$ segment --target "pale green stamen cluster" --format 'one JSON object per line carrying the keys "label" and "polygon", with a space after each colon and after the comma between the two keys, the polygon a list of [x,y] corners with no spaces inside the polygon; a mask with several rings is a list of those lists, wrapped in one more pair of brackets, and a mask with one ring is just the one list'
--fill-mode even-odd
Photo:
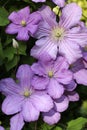
{"label": "pale green stamen cluster", "polygon": [[21,24],[23,27],[26,26],[26,22],[27,21],[23,20],[22,19]]}
{"label": "pale green stamen cluster", "polygon": [[53,27],[52,34],[53,39],[58,40],[59,41],[60,39],[61,41],[64,36],[64,29],[59,27],[55,27],[54,29]]}
{"label": "pale green stamen cluster", "polygon": [[26,89],[23,93],[24,98],[25,97],[29,97],[32,93],[31,91],[27,90]]}
{"label": "pale green stamen cluster", "polygon": [[85,51],[87,51],[87,44],[84,48]]}

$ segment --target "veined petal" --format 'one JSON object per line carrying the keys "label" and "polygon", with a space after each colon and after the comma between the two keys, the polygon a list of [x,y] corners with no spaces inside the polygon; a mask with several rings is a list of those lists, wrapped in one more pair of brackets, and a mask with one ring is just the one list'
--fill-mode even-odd
{"label": "veined petal", "polygon": [[23,117],[26,122],[34,121],[38,120],[40,112],[41,111],[37,110],[37,107],[36,109],[32,102],[29,101],[31,100],[27,100],[23,105],[23,107],[22,111]]}
{"label": "veined petal", "polygon": [[[56,57],[58,48],[57,50],[57,44],[55,44],[52,42],[51,41],[51,40],[47,38],[47,39],[44,40],[44,44],[41,46],[39,46],[35,45],[31,50],[31,56],[32,56],[38,59],[42,56],[40,55],[44,55],[44,53],[48,53],[48,55],[50,55],[54,60]],[[42,43],[41,42],[41,44],[42,44]]]}
{"label": "veined petal", "polygon": [[64,69],[60,72],[56,73],[56,78],[57,76],[56,80],[60,83],[65,84],[69,84],[71,81],[73,77],[72,72],[68,70],[64,70]]}
{"label": "veined petal", "polygon": [[87,44],[87,32],[77,32],[79,33],[74,32],[72,33],[69,29],[67,36],[68,39],[74,42],[75,42],[82,47],[85,47]]}
{"label": "veined petal", "polygon": [[79,45],[74,42],[70,41],[67,39],[65,40],[60,44],[59,49],[59,53],[66,57],[66,58],[70,64],[71,64],[77,60],[78,59],[82,57],[82,53],[80,48]]}
{"label": "veined petal", "polygon": [[34,76],[32,80],[32,83],[31,83],[34,88],[34,89],[41,90],[46,89],[47,85],[48,85],[49,81],[48,79],[44,77]]}
{"label": "veined petal", "polygon": [[74,91],[70,92],[68,92],[67,96],[70,102],[71,100],[73,102],[74,101],[78,101],[79,99],[79,94]]}
{"label": "veined petal", "polygon": [[[82,15],[82,11],[80,7],[75,3],[71,3],[69,4],[68,4],[63,8],[61,17],[60,18],[60,23],[59,21],[60,26],[61,26],[68,29],[69,28],[79,23],[79,21]],[[68,12],[68,13],[67,14],[67,12]]]}
{"label": "veined petal", "polygon": [[37,3],[38,2],[45,2],[47,0],[32,0],[32,1]]}
{"label": "veined petal", "polygon": [[55,99],[56,98],[60,98],[64,92],[64,87],[60,84],[58,83],[56,79],[53,78],[51,79],[50,80],[47,91],[50,96]]}
{"label": "veined petal", "polygon": [[13,23],[12,23],[8,25],[5,31],[7,32],[5,33],[11,34],[15,34],[19,32],[19,31],[22,27],[19,25],[17,25]]}
{"label": "veined petal", "polygon": [[27,21],[29,18],[30,14],[30,10],[28,6],[18,11],[17,13],[22,20]]}
{"label": "veined petal", "polygon": [[34,94],[30,97],[34,106],[35,106],[35,108],[41,112],[48,112],[53,106],[53,102],[49,95],[42,93],[44,94]]}
{"label": "veined petal", "polygon": [[30,83],[32,78],[33,73],[29,65],[26,64],[24,65],[19,66],[16,76],[19,81],[19,84],[22,85],[20,86],[24,88],[28,87],[29,88],[30,87]]}
{"label": "veined petal", "polygon": [[67,70],[69,67],[69,65],[66,59],[67,58],[65,58],[61,56],[57,58],[56,62],[54,62],[54,70],[55,74],[57,70],[57,72],[61,72],[64,68],[65,69]]}
{"label": "veined petal", "polygon": [[59,112],[57,112],[53,109],[52,108],[49,112],[43,113],[41,114],[43,114],[43,118],[44,122],[49,123],[47,124],[52,125],[56,123],[60,120],[61,116]]}
{"label": "veined petal", "polygon": [[29,38],[30,37],[28,33],[27,27],[21,27],[23,28],[19,29],[18,34],[16,38],[19,40],[27,41]]}
{"label": "veined petal", "polygon": [[73,79],[69,84],[64,86],[67,91],[73,91],[76,87],[77,85]]}
{"label": "veined petal", "polygon": [[5,114],[9,115],[14,114],[21,111],[21,107],[24,101],[23,97],[17,96],[7,96],[3,102],[2,106],[2,110]]}
{"label": "veined petal", "polygon": [[10,130],[21,130],[23,127],[25,123],[24,122],[23,117],[21,113],[19,113],[17,114],[10,119],[10,127],[11,125]]}
{"label": "veined petal", "polygon": [[74,78],[77,82],[78,84],[82,84],[87,86],[87,70],[86,69],[82,69],[78,71],[79,72],[74,73]]}
{"label": "veined petal", "polygon": [[8,95],[17,95],[20,91],[20,86],[18,86],[12,78],[5,78],[7,79],[2,79],[0,82],[0,90],[3,94],[7,96]]}
{"label": "veined petal", "polygon": [[56,109],[58,112],[62,112],[66,110],[68,108],[69,102],[68,98],[65,96],[60,97],[62,98],[57,99],[54,101],[56,108]]}
{"label": "veined petal", "polygon": [[60,7],[63,7],[65,3],[65,0],[52,0],[54,3]]}

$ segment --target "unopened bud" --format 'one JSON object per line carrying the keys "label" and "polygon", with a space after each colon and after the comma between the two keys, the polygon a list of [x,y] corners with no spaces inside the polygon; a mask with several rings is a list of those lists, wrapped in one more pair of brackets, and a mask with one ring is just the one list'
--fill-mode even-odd
{"label": "unopened bud", "polygon": [[18,42],[14,39],[11,40],[13,41],[12,44],[14,48],[18,48],[19,47]]}

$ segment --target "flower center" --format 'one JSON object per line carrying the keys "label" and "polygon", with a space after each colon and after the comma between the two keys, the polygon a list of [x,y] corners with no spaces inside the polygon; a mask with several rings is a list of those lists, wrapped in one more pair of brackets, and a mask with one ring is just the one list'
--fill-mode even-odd
{"label": "flower center", "polygon": [[21,24],[23,27],[26,26],[26,22],[27,21],[23,20],[22,19]]}
{"label": "flower center", "polygon": [[52,31],[52,37],[56,40],[62,40],[62,39],[64,36],[64,29],[59,27],[54,27]]}
{"label": "flower center", "polygon": [[32,94],[31,93],[29,90],[25,90],[27,91],[24,91],[23,95],[26,97],[28,97]]}
{"label": "flower center", "polygon": [[52,78],[54,76],[53,71],[49,71],[48,74],[49,78]]}

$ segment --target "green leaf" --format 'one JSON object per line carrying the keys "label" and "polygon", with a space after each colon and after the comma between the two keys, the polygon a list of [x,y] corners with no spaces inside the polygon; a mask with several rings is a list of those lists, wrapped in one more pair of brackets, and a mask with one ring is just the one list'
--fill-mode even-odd
{"label": "green leaf", "polygon": [[0,26],[4,26],[8,24],[9,22],[8,17],[8,13],[5,8],[0,7]]}
{"label": "green leaf", "polygon": [[1,42],[0,45],[0,58],[2,58],[3,60],[4,56],[2,46]]}
{"label": "green leaf", "polygon": [[13,59],[15,51],[17,51],[12,47],[8,47],[4,49],[4,57],[9,59],[7,60],[10,61]]}
{"label": "green leaf", "polygon": [[45,123],[43,125],[42,124],[40,129],[43,130],[50,130],[55,126],[53,125],[51,126]]}
{"label": "green leaf", "polygon": [[26,43],[19,42],[18,45],[19,43],[18,52],[18,53],[22,55],[26,55],[26,46],[27,48]]}
{"label": "green leaf", "polygon": [[14,56],[13,59],[5,64],[6,70],[8,71],[17,65],[19,61],[19,57],[18,56]]}
{"label": "green leaf", "polygon": [[72,121],[68,122],[68,125],[67,130],[81,130],[84,126],[86,122],[87,124],[87,118],[80,117],[74,120],[70,120]]}
{"label": "green leaf", "polygon": [[57,127],[52,130],[62,130],[62,128],[58,127]]}

